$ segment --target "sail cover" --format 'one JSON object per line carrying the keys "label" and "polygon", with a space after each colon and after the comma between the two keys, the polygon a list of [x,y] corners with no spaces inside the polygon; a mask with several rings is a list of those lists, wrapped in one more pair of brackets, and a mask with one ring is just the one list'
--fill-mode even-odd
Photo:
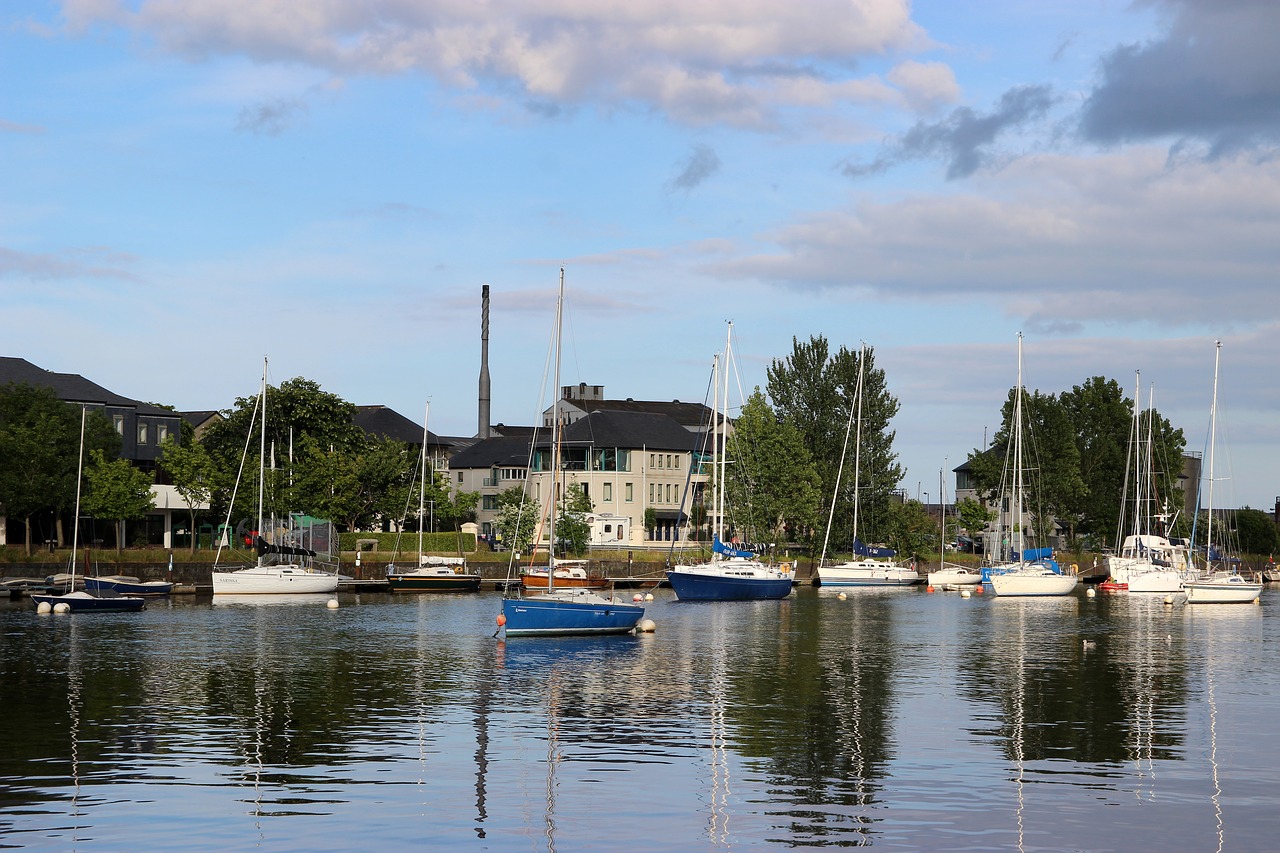
{"label": "sail cover", "polygon": [[754,551],[739,550],[723,543],[717,535],[713,542],[713,550],[718,553],[731,557],[748,558],[754,557]]}
{"label": "sail cover", "polygon": [[868,546],[855,536],[854,543],[854,553],[859,556],[865,557],[886,558],[890,558],[896,555],[895,549]]}

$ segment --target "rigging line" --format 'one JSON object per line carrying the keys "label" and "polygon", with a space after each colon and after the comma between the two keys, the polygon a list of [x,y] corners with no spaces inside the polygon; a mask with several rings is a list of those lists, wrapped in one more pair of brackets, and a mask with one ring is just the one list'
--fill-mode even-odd
{"label": "rigging line", "polygon": [[[701,468],[708,441],[714,436],[718,427],[719,414],[713,407],[706,404],[711,397],[715,373],[713,368],[709,375],[704,397],[703,405],[709,412],[708,430],[704,432],[691,455],[679,506],[677,522],[681,516],[692,518],[692,506],[693,500],[692,489],[693,485],[692,481],[695,465]],[[668,565],[670,565],[679,538],[673,538],[668,549]],[[689,514],[685,513],[686,501],[689,507]]]}

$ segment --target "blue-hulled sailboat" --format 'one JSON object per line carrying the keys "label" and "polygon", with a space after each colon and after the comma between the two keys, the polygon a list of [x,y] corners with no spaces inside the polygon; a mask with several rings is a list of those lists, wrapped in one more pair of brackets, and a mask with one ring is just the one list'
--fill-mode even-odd
{"label": "blue-hulled sailboat", "polygon": [[[524,597],[504,598],[502,612],[498,618],[499,627],[508,637],[525,636],[592,635],[623,634],[632,632],[645,613],[642,606],[610,599],[590,590],[578,588],[555,588],[555,530],[557,491],[560,463],[560,418],[557,406],[552,417],[552,481],[550,495],[548,566],[548,585],[545,593]],[[564,291],[564,271],[562,267],[556,308],[554,393],[559,394],[561,348],[560,344]]]}
{"label": "blue-hulled sailboat", "polygon": [[[667,579],[680,600],[746,600],[779,599],[787,597],[792,591],[794,576],[789,566],[776,566],[758,561],[753,552],[734,548],[722,542],[722,530],[724,514],[725,431],[712,423],[712,433],[715,443],[715,462],[712,469],[715,503],[715,532],[711,559],[704,563],[676,565],[666,573]],[[712,410],[723,404],[727,414],[728,382],[728,363],[732,334],[730,322],[725,354],[723,385],[723,397]],[[719,369],[721,365],[718,357],[714,363],[716,370],[715,394],[720,395]]]}

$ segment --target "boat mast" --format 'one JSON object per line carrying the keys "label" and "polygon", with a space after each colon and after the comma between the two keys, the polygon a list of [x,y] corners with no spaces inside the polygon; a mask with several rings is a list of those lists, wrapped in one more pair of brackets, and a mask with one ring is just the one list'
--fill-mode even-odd
{"label": "boat mast", "polygon": [[860,343],[859,354],[859,370],[856,391],[856,400],[857,422],[855,434],[854,487],[853,541],[854,559],[860,556],[857,552],[858,534],[859,530],[860,486],[861,417],[863,394],[863,366],[865,362],[865,344]]}
{"label": "boat mast", "polygon": [[1212,571],[1213,495],[1214,489],[1214,462],[1216,439],[1216,409],[1218,389],[1218,382],[1221,341],[1215,341],[1215,358],[1209,441],[1208,513],[1206,535],[1206,561],[1208,568]]}
{"label": "boat mast", "polygon": [[1017,384],[1015,391],[1014,422],[1014,500],[1013,513],[1014,535],[1012,541],[1018,553],[1018,562],[1022,564],[1024,550],[1022,538],[1023,517],[1022,444],[1022,349],[1023,334],[1019,332],[1017,338],[1018,350]]}
{"label": "boat mast", "polygon": [[85,428],[87,413],[87,407],[82,403],[82,419],[80,433],[80,440],[77,464],[77,480],[75,509],[75,518],[73,524],[73,536],[70,571],[71,579],[69,592],[75,592],[76,554],[77,550],[81,495],[84,446]]}
{"label": "boat mast", "polygon": [[719,402],[723,409],[722,430],[719,437],[719,464],[717,498],[718,531],[720,540],[724,545],[724,510],[727,473],[727,446],[729,370],[733,322],[728,320],[724,360],[721,366],[722,378],[722,395]]}
{"label": "boat mast", "polygon": [[[262,417],[260,427],[260,464],[258,494],[257,521],[256,536],[261,537],[262,533],[264,513],[264,500],[266,452],[265,429],[266,420],[267,359],[264,355],[264,363],[262,379],[260,390]],[[263,563],[263,558],[260,552],[257,558],[257,563],[260,567]],[[254,545],[256,551],[257,542],[255,540]]]}
{"label": "boat mast", "polygon": [[552,418],[552,470],[549,518],[550,522],[550,536],[548,550],[548,593],[554,588],[556,528],[556,513],[558,478],[560,463],[560,417],[559,404],[560,398],[561,344],[565,270],[561,266],[555,321],[555,349]]}
{"label": "boat mast", "polygon": [[419,532],[418,564],[422,566],[423,544],[423,518],[425,506],[425,492],[427,457],[429,406],[429,401],[425,408],[420,483]]}

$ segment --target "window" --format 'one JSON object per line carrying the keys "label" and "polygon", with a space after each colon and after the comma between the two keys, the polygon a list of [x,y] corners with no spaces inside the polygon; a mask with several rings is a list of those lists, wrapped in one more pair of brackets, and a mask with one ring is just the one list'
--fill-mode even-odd
{"label": "window", "polygon": [[113,416],[114,426],[117,433],[122,437],[124,433],[124,416],[117,414]]}
{"label": "window", "polygon": [[655,461],[656,455],[651,453],[649,456],[649,467],[652,469],[656,467]]}
{"label": "window", "polygon": [[168,425],[162,423],[157,425],[157,444],[163,444],[168,438]]}
{"label": "window", "polygon": [[602,484],[602,500],[606,502],[610,502],[613,500],[612,495],[612,484],[607,482]]}
{"label": "window", "polygon": [[496,495],[484,495],[482,498],[482,509],[487,510],[498,510],[498,499]]}
{"label": "window", "polygon": [[629,482],[625,484],[624,488],[625,500],[627,502],[633,502],[633,484]]}
{"label": "window", "polygon": [[144,445],[148,443],[148,424],[144,422],[139,422],[137,429],[137,440],[139,445]]}
{"label": "window", "polygon": [[457,475],[457,482],[459,483],[463,483],[463,472],[459,471]]}
{"label": "window", "polygon": [[675,468],[674,458],[672,454],[667,454],[666,461],[666,467],[671,468]]}
{"label": "window", "polygon": [[654,484],[650,483],[649,486],[649,503],[655,503],[654,494]]}

